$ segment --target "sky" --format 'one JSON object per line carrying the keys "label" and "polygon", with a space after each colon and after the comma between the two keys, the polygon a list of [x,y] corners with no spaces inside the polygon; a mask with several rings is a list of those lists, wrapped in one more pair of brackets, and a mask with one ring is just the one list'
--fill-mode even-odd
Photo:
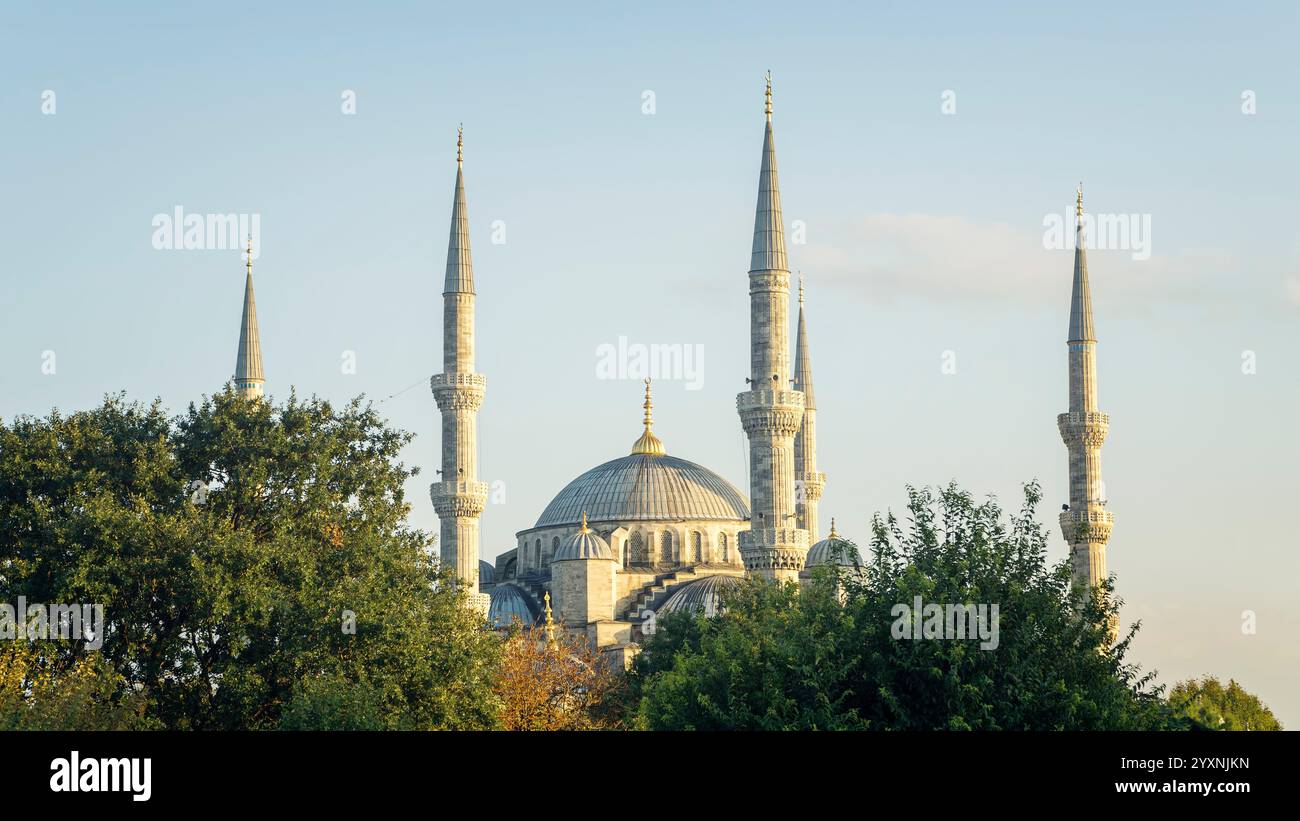
{"label": "sky", "polygon": [[1055,521],[1068,476],[1055,415],[1067,409],[1066,344],[1072,252],[1045,239],[1050,220],[1070,218],[1079,181],[1090,213],[1133,216],[1129,242],[1088,253],[1098,340],[1099,408],[1112,416],[1101,463],[1115,526],[1107,554],[1129,621],[1143,622],[1132,655],[1166,684],[1207,673],[1235,679],[1300,728],[1300,552],[1292,517],[1298,459],[1300,246],[1295,209],[1300,138],[1300,24],[1294,4],[1107,3],[989,8],[964,4],[515,4],[48,4],[7,2],[0,14],[0,418],[90,408],[117,390],[179,411],[225,383],[234,367],[244,276],[240,251],[156,249],[154,219],[175,211],[259,216],[256,296],[269,395],[369,396],[392,425],[418,434],[402,458],[422,471],[408,486],[413,527],[438,530],[427,489],[438,460],[437,416],[427,377],[441,368],[441,296],[460,122],[477,288],[477,368],[489,382],[479,422],[480,477],[495,489],[482,521],[484,559],[510,549],[564,484],[591,467],[626,454],[640,432],[642,385],[598,370],[603,345],[681,345],[696,353],[699,372],[656,381],[655,426],[669,453],[708,466],[746,491],[745,440],[734,405],[748,372],[748,267],[763,125],[763,72],[773,71],[776,145],[791,267],[804,273],[818,410],[819,467],[828,474],[820,525],[865,542],[872,513],[903,508],[907,487],[949,483],[1018,507],[1023,482],[1041,482],[1053,560],[1067,555]]}

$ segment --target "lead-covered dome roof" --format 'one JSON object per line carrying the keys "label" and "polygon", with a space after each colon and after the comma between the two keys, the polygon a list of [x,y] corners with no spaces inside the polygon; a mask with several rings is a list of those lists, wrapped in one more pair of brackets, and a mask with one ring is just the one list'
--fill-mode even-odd
{"label": "lead-covered dome roof", "polygon": [[513,584],[506,584],[494,587],[490,594],[488,617],[493,626],[500,628],[508,627],[516,618],[525,625],[532,625],[537,619],[537,613],[529,595]]}
{"label": "lead-covered dome roof", "polygon": [[544,510],[534,527],[577,524],[584,510],[592,522],[697,520],[742,521],[749,519],[750,512],[746,498],[729,482],[710,470],[687,460],[665,455],[635,453],[605,463],[585,472],[565,486]]}
{"label": "lead-covered dome roof", "polygon": [[831,530],[827,538],[819,541],[810,548],[805,559],[805,568],[826,564],[832,564],[844,567],[861,567],[861,559],[856,547],[850,542],[842,538],[836,531],[834,521],[832,518]]}
{"label": "lead-covered dome roof", "polygon": [[656,611],[658,615],[679,612],[701,613],[710,617],[720,612],[721,595],[724,591],[741,584],[742,580],[736,576],[722,575],[711,575],[682,585],[670,595]]}

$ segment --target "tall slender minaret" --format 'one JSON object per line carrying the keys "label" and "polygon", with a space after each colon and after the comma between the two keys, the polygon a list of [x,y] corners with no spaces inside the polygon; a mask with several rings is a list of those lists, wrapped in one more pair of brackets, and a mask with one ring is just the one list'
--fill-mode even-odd
{"label": "tall slender minaret", "polygon": [[234,386],[238,394],[245,398],[261,398],[264,393],[264,378],[252,275],[252,240],[251,235],[248,240],[246,266],[246,278],[244,299],[236,366],[233,378]]}
{"label": "tall slender minaret", "polygon": [[795,462],[797,526],[808,531],[809,544],[815,544],[819,539],[818,510],[826,479],[825,474],[817,471],[816,448],[816,410],[810,361],[810,351],[804,310],[804,282],[801,274],[799,283],[798,298],[799,310],[795,362],[794,387],[804,394],[805,406],[801,424],[794,441],[794,456]]}
{"label": "tall slender minaret", "polygon": [[1060,522],[1065,540],[1070,543],[1075,585],[1080,588],[1097,585],[1107,577],[1106,548],[1113,524],[1113,514],[1106,509],[1101,472],[1100,449],[1109,429],[1109,416],[1097,410],[1097,396],[1095,350],[1096,345],[1084,239],[1082,188],[1080,183],[1076,204],[1076,245],[1068,338],[1069,384],[1069,412],[1058,415],[1058,427],[1069,454],[1069,508],[1061,513]]}
{"label": "tall slender minaret", "polygon": [[440,553],[442,566],[453,568],[460,585],[486,614],[487,596],[478,592],[479,519],[487,500],[488,484],[477,480],[477,412],[485,395],[486,377],[474,372],[474,317],[475,297],[466,201],[463,178],[463,131],[458,131],[456,180],[443,293],[443,373],[431,376],[431,388],[442,417],[441,450],[441,481],[431,484],[431,499],[440,521]]}
{"label": "tall slender minaret", "polygon": [[804,393],[791,388],[788,317],[789,283],[773,135],[771,76],[768,72],[765,99],[766,124],[749,276],[751,307],[751,364],[750,389],[737,395],[737,408],[749,441],[751,515],[750,530],[739,533],[739,547],[747,572],[764,578],[797,581],[809,546],[809,532],[801,528],[797,519],[794,488],[795,474],[794,440],[804,418]]}

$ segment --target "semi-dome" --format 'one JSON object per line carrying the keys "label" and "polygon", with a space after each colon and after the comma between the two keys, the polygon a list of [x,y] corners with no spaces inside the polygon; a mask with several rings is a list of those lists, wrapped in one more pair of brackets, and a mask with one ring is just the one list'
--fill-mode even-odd
{"label": "semi-dome", "polygon": [[493,584],[495,579],[495,568],[493,564],[483,560],[479,560],[479,581],[480,585]]}
{"label": "semi-dome", "polygon": [[751,517],[747,500],[733,485],[708,469],[689,461],[666,455],[662,442],[653,434],[649,383],[647,379],[643,434],[635,443],[631,454],[605,463],[589,470],[570,482],[545,508],[534,527],[538,528],[576,524],[583,512],[594,522],[666,521],[700,520],[745,521]]}
{"label": "semi-dome", "polygon": [[838,535],[832,518],[831,530],[827,538],[819,541],[810,548],[805,560],[805,567],[809,568],[820,565],[831,564],[848,567],[861,567],[861,561],[856,547]]}
{"label": "semi-dome", "polygon": [[500,628],[508,627],[516,618],[526,625],[534,624],[538,616],[528,595],[515,585],[506,584],[495,587],[491,592],[488,617],[493,626]]}
{"label": "semi-dome", "polygon": [[660,615],[678,612],[703,613],[707,616],[712,616],[719,612],[722,591],[733,588],[742,583],[741,579],[735,576],[723,575],[712,575],[684,584],[672,593],[656,611]]}
{"label": "semi-dome", "polygon": [[588,528],[586,515],[584,511],[580,528],[553,556],[552,561],[580,560],[593,559],[614,559],[613,552],[608,543],[598,534]]}

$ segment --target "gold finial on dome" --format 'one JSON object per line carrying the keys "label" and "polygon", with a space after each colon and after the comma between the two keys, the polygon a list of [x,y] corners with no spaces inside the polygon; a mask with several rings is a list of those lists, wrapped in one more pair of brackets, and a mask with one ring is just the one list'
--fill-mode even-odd
{"label": "gold finial on dome", "polygon": [[587,515],[584,509],[582,515],[580,529],[580,533],[589,533],[590,531],[587,522]]}
{"label": "gold finial on dome", "polygon": [[838,538],[835,524],[835,520],[832,516],[831,523],[830,533],[829,531],[828,539],[834,539]]}
{"label": "gold finial on dome", "polygon": [[652,418],[651,381],[648,377],[645,381],[645,401],[643,405],[644,411],[644,429],[643,433],[634,444],[632,454],[653,455],[658,456],[665,455],[665,450],[661,441],[652,431],[653,422]]}
{"label": "gold finial on dome", "polygon": [[765,114],[768,120],[770,120],[773,112],[772,101],[772,75],[770,69],[766,73],[765,78],[766,82],[765,101]]}

